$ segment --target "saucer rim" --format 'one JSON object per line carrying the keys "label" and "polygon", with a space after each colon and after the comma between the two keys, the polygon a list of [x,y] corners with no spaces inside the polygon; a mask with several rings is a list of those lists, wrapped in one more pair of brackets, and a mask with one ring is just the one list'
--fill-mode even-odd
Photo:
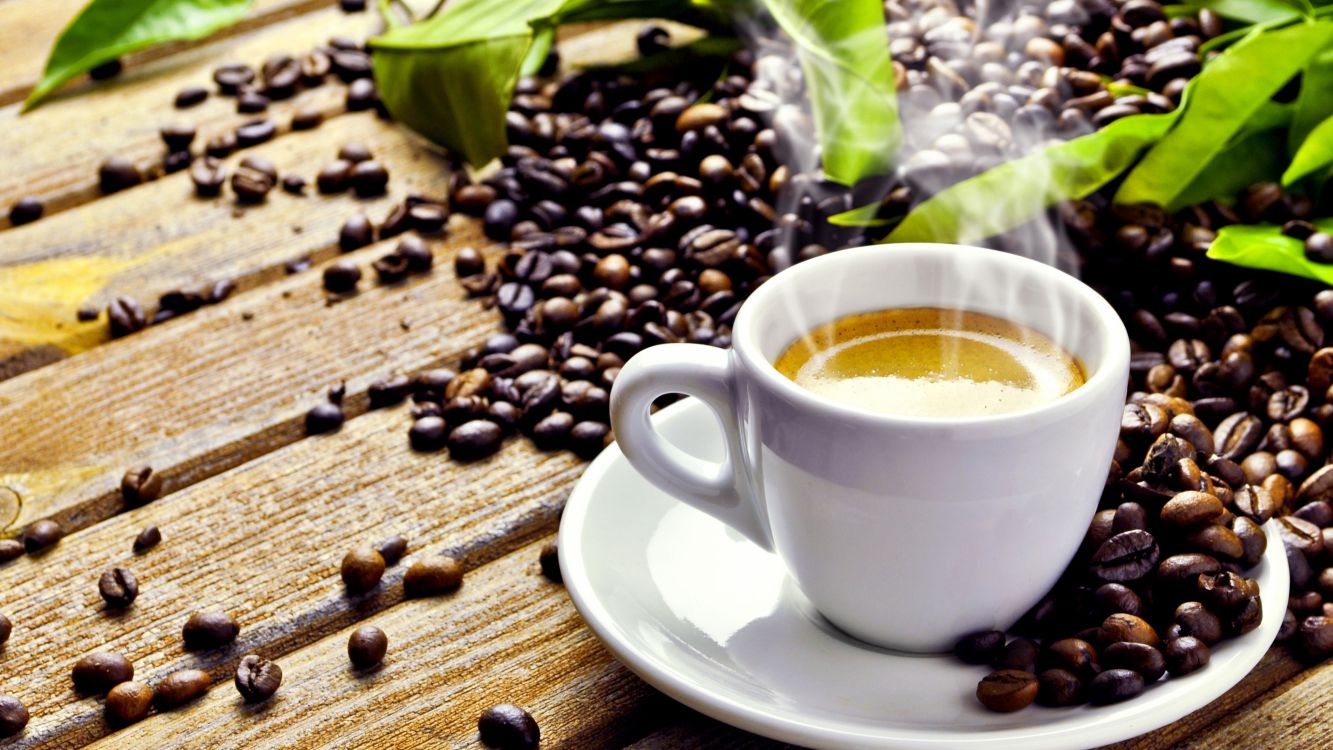
{"label": "saucer rim", "polygon": [[[558,533],[559,562],[566,589],[585,623],[616,659],[650,685],[691,708],[720,721],[767,738],[812,747],[838,749],[892,748],[904,750],[940,750],[944,747],[990,748],[1013,747],[1019,741],[1029,750],[1063,750],[1098,746],[1130,739],[1172,723],[1211,703],[1244,679],[1267,653],[1283,620],[1274,590],[1288,588],[1289,572],[1274,520],[1264,526],[1269,542],[1263,558],[1267,595],[1261,596],[1265,612],[1259,628],[1228,643],[1244,650],[1224,667],[1211,664],[1197,674],[1168,680],[1189,680],[1193,689],[1183,690],[1170,701],[1146,704],[1136,715],[1095,717],[1047,731],[1042,725],[1004,728],[982,734],[965,730],[907,728],[889,723],[875,725],[874,730],[858,725],[802,720],[799,713],[783,715],[775,708],[753,701],[739,701],[720,694],[676,671],[672,665],[641,651],[631,643],[594,590],[585,566],[583,530],[597,491],[612,465],[625,458],[616,443],[611,443],[592,461],[578,479],[566,503]],[[654,425],[683,418],[694,410],[706,411],[709,407],[691,396],[660,410],[652,417]],[[1193,683],[1198,676],[1208,677],[1207,682]],[[1083,706],[1072,710],[1101,711]],[[929,658],[949,658],[946,653]]]}

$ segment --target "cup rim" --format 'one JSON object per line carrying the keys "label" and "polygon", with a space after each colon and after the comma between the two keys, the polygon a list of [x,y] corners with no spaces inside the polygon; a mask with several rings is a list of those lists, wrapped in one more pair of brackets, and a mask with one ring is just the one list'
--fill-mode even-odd
{"label": "cup rim", "polygon": [[[1038,261],[1006,252],[973,246],[942,243],[898,243],[847,248],[801,262],[776,274],[756,289],[741,307],[733,326],[732,352],[767,386],[801,407],[822,411],[857,424],[885,427],[960,427],[1002,429],[1018,425],[1031,428],[1033,420],[1067,415],[1068,411],[1082,408],[1109,387],[1123,387],[1123,373],[1127,371],[1130,353],[1128,334],[1118,314],[1103,297],[1077,278]],[[760,352],[755,319],[759,309],[769,304],[780,288],[823,273],[833,266],[859,263],[872,256],[905,255],[903,251],[916,252],[948,252],[1018,267],[1025,273],[1068,288],[1088,307],[1105,335],[1101,348],[1101,364],[1079,387],[1048,402],[1024,409],[996,414],[945,417],[907,416],[862,410],[817,395],[781,374],[772,362]]]}

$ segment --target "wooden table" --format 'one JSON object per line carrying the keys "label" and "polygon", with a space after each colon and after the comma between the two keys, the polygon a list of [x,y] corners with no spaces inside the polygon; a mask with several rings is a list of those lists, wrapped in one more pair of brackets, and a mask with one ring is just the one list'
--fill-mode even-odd
{"label": "wooden table", "polygon": [[[478,713],[499,701],[524,705],[539,719],[546,748],[768,748],[774,743],[724,726],[669,700],[620,666],[585,627],[562,588],[540,576],[537,551],[556,531],[560,509],[583,464],[566,453],[543,453],[514,438],[492,459],[465,465],[407,449],[407,407],[367,412],[366,386],[377,378],[449,363],[499,325],[497,316],[466,299],[448,266],[456,250],[469,244],[495,254],[470,221],[456,216],[447,240],[434,242],[438,271],[396,287],[364,285],[360,295],[327,306],[319,269],[337,256],[336,231],[345,217],[361,209],[377,220],[407,192],[444,193],[447,173],[441,158],[408,133],[367,113],[344,113],[342,86],[326,85],[270,110],[284,127],[295,106],[318,106],[330,116],[316,131],[287,133],[251,151],[308,177],[347,141],[364,141],[392,172],[390,196],[373,199],[272,194],[266,204],[238,212],[230,199],[196,200],[184,172],[106,197],[96,190],[96,165],[118,152],[147,165],[161,159],[160,124],[195,121],[201,141],[242,121],[230,99],[212,98],[194,110],[173,111],[173,94],[186,84],[207,85],[212,67],[230,59],[256,64],[273,52],[301,52],[335,34],[368,35],[378,24],[371,14],[344,15],[329,0],[259,0],[244,24],[213,40],[137,55],[114,82],[80,85],[21,119],[16,107],[35,80],[51,41],[84,0],[0,0],[0,208],[27,194],[45,200],[49,216],[23,228],[0,224],[0,376],[0,489],[0,534],[14,536],[35,519],[56,518],[72,532],[55,549],[0,566],[0,609],[15,622],[14,635],[0,653],[0,692],[17,693],[34,714],[26,733],[0,747],[475,747]],[[1330,667],[1306,670],[1279,647],[1238,687],[1200,712],[1123,748],[1310,748],[1333,746]],[[178,667],[201,666],[218,684],[195,705],[114,732],[103,720],[100,700],[75,696],[68,672],[81,655],[102,648],[123,652],[150,683]],[[412,540],[408,558],[451,552],[469,569],[462,589],[449,597],[403,600],[400,563],[371,595],[349,598],[337,574],[346,550],[397,533]],[[77,324],[75,310],[128,294],[149,305],[165,290],[232,278],[239,290],[225,302],[111,342],[104,320]],[[178,633],[188,614],[207,607],[225,608],[243,625],[238,643],[219,653],[185,654]],[[275,700],[247,708],[229,683],[239,656],[253,652],[278,660],[287,676]],[[365,622],[380,626],[392,641],[386,665],[368,676],[350,672],[344,650],[350,630]],[[305,437],[303,413],[338,381],[346,381],[349,422],[335,435]],[[127,614],[111,615],[101,607],[96,578],[111,565],[129,565],[139,576],[143,593]],[[126,511],[117,488],[124,469],[147,462],[165,475],[168,495],[146,506]],[[631,45],[628,34],[601,31],[567,40],[567,56]],[[160,526],[165,541],[146,555],[131,554],[131,539],[149,523]],[[394,244],[391,240],[350,255],[364,267]],[[313,269],[289,276],[283,264],[305,255]]]}

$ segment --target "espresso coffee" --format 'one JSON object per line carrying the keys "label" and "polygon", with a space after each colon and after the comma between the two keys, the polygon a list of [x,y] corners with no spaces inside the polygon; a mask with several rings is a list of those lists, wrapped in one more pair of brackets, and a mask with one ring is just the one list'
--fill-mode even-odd
{"label": "espresso coffee", "polygon": [[966,417],[998,414],[1031,408],[1056,399],[1082,385],[1086,379],[1079,361],[1045,335],[1011,321],[981,313],[946,308],[901,308],[854,314],[817,327],[788,346],[774,363],[778,371],[801,386],[831,400],[868,411],[911,417]]}

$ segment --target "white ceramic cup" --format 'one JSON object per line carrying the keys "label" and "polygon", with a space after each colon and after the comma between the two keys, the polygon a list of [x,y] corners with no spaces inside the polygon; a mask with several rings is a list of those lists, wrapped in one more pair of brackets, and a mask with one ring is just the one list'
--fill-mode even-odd
{"label": "white ceramic cup", "polygon": [[[658,345],[636,354],[620,371],[611,394],[611,416],[619,446],[634,467],[657,487],[716,518],[781,558],[799,588],[820,613],[844,632],[871,644],[914,652],[944,651],[969,632],[1010,626],[1053,585],[1078,548],[1096,508],[1115,446],[1128,376],[1129,344],[1124,326],[1106,300],[1078,280],[1044,264],[998,251],[952,245],[902,244],[842,250],[801,263],[772,277],[749,297],[734,322],[731,350],[691,344]],[[771,364],[790,343],[819,325],[859,312],[901,307],[948,307],[988,313],[1041,331],[1079,359],[1088,378],[1081,388],[1024,412],[962,418],[902,417],[864,411],[820,397],[781,375]],[[659,437],[649,419],[652,400],[672,392],[698,397],[714,411],[725,434],[728,458],[720,464],[695,458]]]}

